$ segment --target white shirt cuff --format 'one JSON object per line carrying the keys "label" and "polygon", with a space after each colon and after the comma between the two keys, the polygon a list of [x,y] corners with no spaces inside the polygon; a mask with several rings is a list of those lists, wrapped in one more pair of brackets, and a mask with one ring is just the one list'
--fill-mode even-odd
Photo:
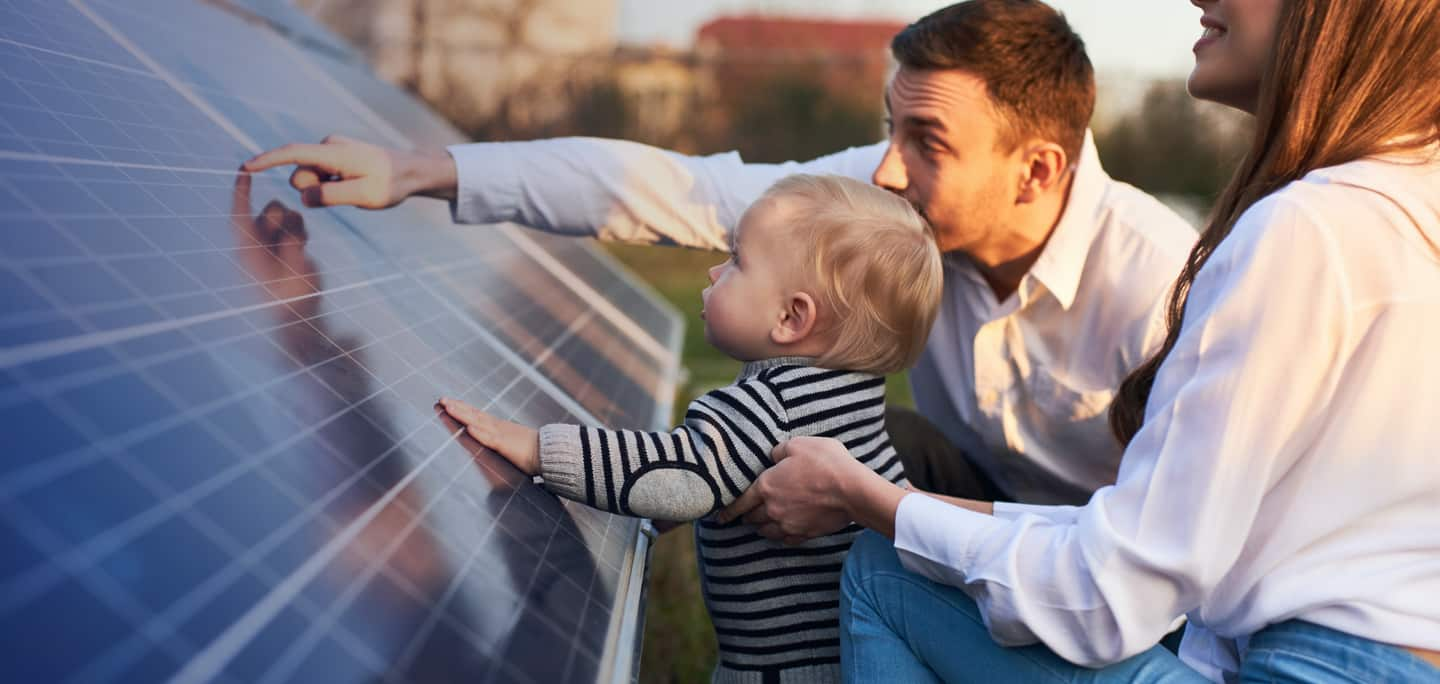
{"label": "white shirt cuff", "polygon": [[1077,519],[1080,508],[1075,506],[1040,505],[1000,502],[994,502],[994,517],[1004,520],[1014,521],[1024,515],[1033,515],[1055,523],[1072,522]]}
{"label": "white shirt cuff", "polygon": [[515,154],[512,150],[514,143],[470,143],[450,146],[446,148],[455,162],[457,175],[456,197],[451,207],[453,220],[457,223],[473,224],[515,221],[520,213],[519,202],[520,198],[519,171],[515,165]]}
{"label": "white shirt cuff", "polygon": [[895,548],[903,567],[935,581],[954,586],[962,586],[975,559],[974,555],[984,539],[992,535],[1007,535],[1012,526],[1011,522],[946,503],[918,492],[903,496],[896,513],[895,530]]}

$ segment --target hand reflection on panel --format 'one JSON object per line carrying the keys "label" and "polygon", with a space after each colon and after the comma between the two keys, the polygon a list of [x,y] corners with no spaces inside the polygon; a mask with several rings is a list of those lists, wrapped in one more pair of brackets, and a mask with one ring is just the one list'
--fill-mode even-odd
{"label": "hand reflection on panel", "polygon": [[[365,514],[406,478],[410,461],[373,421],[352,408],[376,391],[354,338],[332,331],[322,311],[324,285],[320,270],[305,250],[309,239],[302,216],[273,199],[256,215],[251,216],[251,176],[238,174],[234,187],[231,223],[240,265],[260,286],[257,290],[276,305],[268,307],[272,339],[300,365],[302,382],[288,383],[278,401],[305,428],[324,421],[322,441],[300,442],[301,448],[278,456],[278,472],[297,475],[285,482],[305,497],[319,500],[342,489],[323,509],[330,522],[306,527],[313,537],[300,551],[319,549]],[[396,658],[444,592],[450,577],[438,542],[418,518],[425,505],[418,490],[406,486],[380,508],[322,575],[323,587],[310,587],[317,612],[324,613],[348,598],[350,605],[327,618],[336,620],[380,656]],[[312,656],[301,645],[293,649],[296,661]],[[283,568],[303,560],[303,556],[278,561]],[[323,642],[326,630],[315,630],[312,641]],[[335,663],[335,673],[349,673],[344,663]],[[284,656],[268,654],[279,662]]]}
{"label": "hand reflection on panel", "polygon": [[[574,518],[556,497],[539,489],[530,479],[465,433],[464,427],[436,404],[436,418],[470,455],[476,471],[492,485],[481,503],[499,528],[491,534],[504,536],[488,546],[499,551],[502,564],[511,578],[531,578],[529,586],[515,585],[516,598],[522,602],[503,638],[490,645],[499,661],[539,682],[587,678],[598,660],[610,617],[604,606],[587,600],[598,570],[594,556],[585,545]],[[570,665],[566,661],[580,646],[589,651],[591,663]],[[438,679],[439,673],[426,671],[419,681]],[[442,653],[434,665],[446,662]]]}
{"label": "hand reflection on panel", "polygon": [[[420,681],[509,680],[516,671],[539,681],[592,677],[608,626],[608,605],[586,598],[599,582],[596,561],[567,509],[467,436],[446,415],[435,424],[457,438],[428,467],[445,475],[411,480],[371,518],[306,595],[322,615],[349,598],[350,606],[328,617],[364,643],[390,671],[387,679]],[[324,423],[314,439],[276,458],[286,483],[316,501],[344,489],[323,507],[331,523],[308,526],[311,536],[283,566],[287,572],[376,505],[424,460],[394,444],[382,412],[352,409],[377,393],[377,378],[366,369],[363,343],[373,342],[363,329],[341,329],[347,317],[326,315],[322,270],[307,249],[311,237],[300,214],[273,200],[252,215],[252,177],[241,173],[235,181],[231,214],[237,258],[267,302],[271,337],[315,382],[291,383],[299,390],[275,398],[303,427]],[[266,654],[278,662],[299,660],[314,659],[328,636],[310,624],[304,637],[318,643],[286,647],[283,653]],[[352,650],[325,659],[327,680],[365,680]],[[591,662],[571,661],[571,652],[582,646]]]}

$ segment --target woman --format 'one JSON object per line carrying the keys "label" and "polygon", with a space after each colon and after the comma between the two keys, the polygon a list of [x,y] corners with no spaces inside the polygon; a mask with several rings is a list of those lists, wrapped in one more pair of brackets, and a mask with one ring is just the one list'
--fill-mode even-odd
{"label": "woman", "polygon": [[[846,673],[851,681],[1108,681],[1218,679],[1326,681],[1440,681],[1440,291],[1440,3],[1430,0],[1193,0],[1205,12],[1190,87],[1193,95],[1245,110],[1256,116],[1256,138],[1181,275],[1171,301],[1169,335],[1159,353],[1125,382],[1112,409],[1112,424],[1127,447],[1116,485],[1100,490],[1084,508],[995,505],[902,492],[871,476],[849,472],[830,441],[793,441],[776,452],[778,463],[735,510],[763,501],[746,519],[775,536],[799,538],[849,518],[896,539],[894,545],[872,532],[862,537],[846,564],[842,619]],[[1179,660],[1155,645],[1181,614],[1190,618]]]}

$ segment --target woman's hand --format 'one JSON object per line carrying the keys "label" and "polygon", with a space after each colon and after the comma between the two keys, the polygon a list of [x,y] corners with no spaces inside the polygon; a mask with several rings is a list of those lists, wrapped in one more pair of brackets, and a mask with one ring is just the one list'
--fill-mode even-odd
{"label": "woman's hand", "polygon": [[750,488],[721,512],[720,520],[725,523],[740,517],[747,523],[754,525],[762,536],[792,544],[838,531],[853,521],[893,538],[895,510],[906,491],[892,484],[852,457],[841,442],[829,438],[797,437],[779,445],[771,452],[775,466],[762,473]]}
{"label": "woman's hand", "polygon": [[446,152],[419,153],[390,149],[338,135],[330,135],[318,144],[290,144],[262,153],[242,164],[242,171],[256,173],[273,167],[293,164],[297,166],[290,179],[291,185],[301,192],[302,202],[309,207],[348,205],[371,209],[390,208],[414,194],[453,200],[456,192],[457,174],[453,159]]}
{"label": "woman's hand", "polygon": [[458,400],[443,398],[438,401],[446,413],[465,426],[466,432],[481,444],[501,455],[523,472],[532,476],[540,473],[538,432],[534,429],[492,416]]}

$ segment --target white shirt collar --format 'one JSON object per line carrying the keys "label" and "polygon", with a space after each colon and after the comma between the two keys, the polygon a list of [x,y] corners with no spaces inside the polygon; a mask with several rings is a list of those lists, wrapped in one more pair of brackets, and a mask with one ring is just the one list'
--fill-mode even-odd
{"label": "white shirt collar", "polygon": [[1100,223],[1096,219],[1109,179],[1100,163],[1092,134],[1087,131],[1067,203],[1056,226],[1038,259],[1027,275],[1036,279],[1054,296],[1064,309],[1068,309],[1074,301],[1090,247]]}

